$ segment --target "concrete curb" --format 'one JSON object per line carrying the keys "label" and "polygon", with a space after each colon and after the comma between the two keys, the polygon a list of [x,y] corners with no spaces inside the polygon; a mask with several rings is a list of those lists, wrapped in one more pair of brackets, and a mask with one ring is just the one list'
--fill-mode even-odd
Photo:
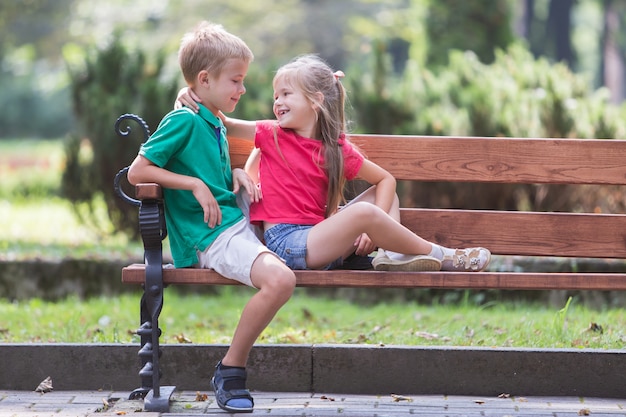
{"label": "concrete curb", "polygon": [[[379,346],[359,345],[258,345],[252,351],[249,366],[249,387],[254,390],[282,392],[327,392],[370,395],[406,394],[419,395],[433,394],[495,396],[504,393],[517,396],[566,396],[626,398],[626,351],[617,350],[565,349],[541,349]],[[34,390],[43,379],[51,375],[55,390],[111,390],[130,391],[139,385],[138,345],[104,344],[0,344],[0,390]],[[225,353],[227,345],[171,345],[162,346],[162,385],[174,385],[181,390],[208,390],[214,365]]]}

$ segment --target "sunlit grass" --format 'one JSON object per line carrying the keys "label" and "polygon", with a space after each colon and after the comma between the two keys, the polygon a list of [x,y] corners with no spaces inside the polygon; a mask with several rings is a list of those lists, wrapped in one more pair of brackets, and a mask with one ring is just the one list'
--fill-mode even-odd
{"label": "sunlit grass", "polygon": [[[415,303],[381,303],[365,306],[352,303],[346,300],[309,296],[303,289],[299,289],[257,341],[261,344],[289,343],[302,344],[343,344],[502,347],[623,349],[626,342],[626,315],[623,309],[597,311],[578,305],[575,300],[561,309],[526,303],[494,303],[487,306],[463,305],[422,305]],[[73,297],[60,302],[47,302],[37,299],[16,302],[0,301],[0,342],[14,343],[49,342],[80,343],[136,343],[140,340],[134,333],[138,325],[138,295],[127,294],[112,298],[94,298],[83,302]],[[166,300],[160,322],[163,343],[229,343],[241,311],[253,292],[242,288],[222,288],[217,295],[180,294],[170,289],[166,290]]]}
{"label": "sunlit grass", "polygon": [[[99,231],[81,222],[75,214],[69,201],[57,198],[12,201],[6,200],[0,200],[0,260],[17,260],[33,258],[40,259],[58,259],[67,257],[90,258],[96,258],[113,257],[117,259],[128,258],[131,254],[134,259],[141,258],[142,249],[140,243],[130,242],[126,236],[121,234],[112,234],[104,235]],[[104,215],[101,222],[108,221]]]}
{"label": "sunlit grass", "polygon": [[79,210],[69,201],[58,197],[64,163],[63,140],[48,140],[20,139],[18,140],[0,140],[0,225],[0,260],[47,259],[57,259],[69,257],[90,258],[140,259],[142,251],[140,243],[128,241],[125,235],[115,233],[106,213],[104,202],[95,201],[97,227],[82,222],[76,214]]}
{"label": "sunlit grass", "polygon": [[[398,345],[624,349],[626,317],[624,309],[614,308],[597,311],[585,307],[575,299],[570,303],[553,309],[539,304],[513,302],[493,302],[481,305],[470,297],[439,305],[423,305],[413,302],[383,302],[365,305],[353,303],[346,299],[316,297],[299,288],[257,341],[262,344],[286,343],[315,344],[324,343]],[[78,258],[141,259],[142,246],[112,232],[103,236],[103,223],[96,229],[79,221],[71,203],[56,196],[62,172],[62,145],[60,141],[0,141],[0,260]],[[139,322],[139,294],[83,300],[73,298],[52,302],[35,299],[16,301],[0,299],[0,343],[28,343],[51,342],[76,343],[136,343],[140,339],[134,334]],[[220,288],[218,295],[179,294],[176,288],[167,288],[160,325],[163,343],[229,343],[242,310],[253,290],[242,288]],[[100,215],[98,222],[107,222],[106,215]]]}

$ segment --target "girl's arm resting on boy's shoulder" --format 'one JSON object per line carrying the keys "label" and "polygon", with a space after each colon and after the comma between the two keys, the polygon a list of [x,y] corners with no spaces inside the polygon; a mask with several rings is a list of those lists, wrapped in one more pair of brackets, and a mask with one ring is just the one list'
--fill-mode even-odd
{"label": "girl's arm resting on boy's shoulder", "polygon": [[364,180],[370,184],[376,185],[376,191],[375,204],[387,212],[389,212],[396,194],[396,180],[390,173],[381,167],[369,160],[365,159],[357,175],[357,177]]}
{"label": "girl's arm resting on boy's shoulder", "polygon": [[174,109],[178,109],[185,106],[197,113],[199,111],[199,107],[197,103],[203,101],[188,87],[184,87],[179,91],[176,99],[174,105]]}
{"label": "girl's arm resting on boy's shoulder", "polygon": [[224,116],[222,119],[226,127],[228,136],[239,138],[245,140],[252,141],[255,139],[256,127],[256,121],[250,121],[232,118]]}
{"label": "girl's arm resting on boy's shoulder", "polygon": [[138,155],[131,165],[127,175],[129,182],[133,185],[140,183],[153,182],[158,184],[165,188],[186,190],[190,190],[204,211],[204,221],[212,228],[221,223],[222,219],[222,215],[221,210],[216,200],[207,185],[199,178],[178,174],[159,167],[143,156]]}

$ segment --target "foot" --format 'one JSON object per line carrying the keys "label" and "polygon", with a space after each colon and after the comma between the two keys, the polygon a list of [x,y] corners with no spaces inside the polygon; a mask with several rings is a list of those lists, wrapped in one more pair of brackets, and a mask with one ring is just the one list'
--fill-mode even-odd
{"label": "foot", "polygon": [[437,258],[425,255],[417,255],[405,260],[396,260],[389,258],[383,249],[379,249],[377,254],[374,258],[372,264],[375,270],[382,271],[405,271],[409,272],[424,271],[439,271],[441,268],[441,261]]}
{"label": "foot", "polygon": [[241,368],[221,369],[221,360],[216,367],[215,373],[211,381],[211,384],[214,390],[217,403],[220,408],[232,413],[249,413],[253,411],[254,403],[253,399],[247,389],[237,389],[225,390],[225,382],[236,380],[243,380],[244,387],[247,376],[246,370]]}
{"label": "foot", "polygon": [[490,250],[480,247],[475,248],[456,249],[452,255],[444,256],[442,263],[442,270],[449,271],[469,271],[476,272],[483,271],[488,266],[491,256]]}

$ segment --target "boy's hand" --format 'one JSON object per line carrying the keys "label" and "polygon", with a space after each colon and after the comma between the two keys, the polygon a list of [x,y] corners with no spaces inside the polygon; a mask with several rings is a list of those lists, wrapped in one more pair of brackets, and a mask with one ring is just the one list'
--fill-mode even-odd
{"label": "boy's hand", "polygon": [[176,100],[174,104],[174,108],[177,109],[181,108],[185,106],[197,113],[199,111],[199,107],[197,103],[203,101],[189,88],[184,86],[179,92],[177,96]]}
{"label": "boy's hand", "polygon": [[207,223],[208,227],[213,228],[217,225],[221,224],[222,218],[221,210],[216,200],[209,189],[203,181],[199,180],[192,190],[194,196],[201,206],[204,212],[204,222]]}
{"label": "boy's hand", "polygon": [[361,256],[365,256],[367,255],[376,249],[376,247],[371,240],[367,234],[364,233],[356,239],[354,246],[356,247],[355,254]]}
{"label": "boy's hand", "polygon": [[258,202],[262,197],[261,191],[247,173],[243,170],[239,168],[235,168],[232,173],[233,177],[233,191],[236,195],[242,186],[245,189],[249,196],[251,202]]}

